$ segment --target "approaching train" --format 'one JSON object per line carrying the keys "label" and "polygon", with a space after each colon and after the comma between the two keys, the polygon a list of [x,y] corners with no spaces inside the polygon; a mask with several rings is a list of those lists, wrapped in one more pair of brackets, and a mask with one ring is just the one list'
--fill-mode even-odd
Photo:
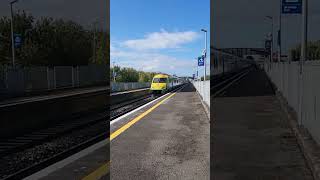
{"label": "approaching train", "polygon": [[176,87],[181,85],[185,83],[185,80],[182,78],[177,77],[168,75],[166,74],[158,74],[153,77],[153,78],[150,89],[151,90],[153,94],[162,94],[171,90]]}

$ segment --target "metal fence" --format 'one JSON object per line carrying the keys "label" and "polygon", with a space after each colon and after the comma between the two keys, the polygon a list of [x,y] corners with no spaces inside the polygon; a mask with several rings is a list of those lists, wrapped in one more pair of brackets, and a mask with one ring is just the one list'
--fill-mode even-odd
{"label": "metal fence", "polygon": [[320,143],[320,82],[319,84],[320,77],[320,61],[306,61],[303,69],[303,76],[300,76],[300,70],[299,63],[297,62],[286,63],[284,62],[268,64],[264,65],[265,70],[272,81],[277,87],[278,89],[286,99],[289,105],[294,109],[298,116],[298,120],[301,125],[305,126],[316,140]]}
{"label": "metal fence", "polygon": [[132,90],[136,89],[149,88],[151,84],[150,82],[111,82],[111,92],[118,92]]}
{"label": "metal fence", "polygon": [[244,68],[249,66],[254,63],[254,62],[250,60],[244,59],[233,54],[227,53],[217,49],[212,49],[211,52],[211,57],[213,58],[212,60],[213,62],[211,66],[211,75],[214,76],[225,73],[231,72],[235,70]]}
{"label": "metal fence", "polygon": [[206,81],[191,81],[194,87],[195,87],[197,91],[200,95],[202,99],[209,108],[210,106],[210,80]]}
{"label": "metal fence", "polygon": [[103,84],[107,83],[107,66],[103,65],[90,65],[86,66],[67,66],[45,67],[41,66],[35,67],[18,67],[14,68],[7,66],[0,66],[0,94],[17,94],[29,92],[53,90],[57,89],[73,87],[81,87],[85,86]]}

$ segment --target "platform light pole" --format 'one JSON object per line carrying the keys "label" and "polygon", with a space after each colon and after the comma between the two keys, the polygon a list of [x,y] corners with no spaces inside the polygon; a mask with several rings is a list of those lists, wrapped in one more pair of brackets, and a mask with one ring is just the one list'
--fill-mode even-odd
{"label": "platform light pole", "polygon": [[96,63],[96,35],[98,20],[98,18],[96,18],[93,23],[93,62]]}
{"label": "platform light pole", "polygon": [[279,49],[278,56],[278,64],[281,60],[281,52],[282,54],[281,49],[281,38],[282,40],[281,34],[283,33],[281,33],[282,17],[282,0],[280,0],[279,3],[279,5],[280,3],[279,8],[280,6],[279,11],[280,9],[279,14],[279,23],[278,38],[278,45]]}
{"label": "platform light pole", "polygon": [[15,64],[15,51],[14,38],[13,23],[14,19],[13,10],[13,4],[18,2],[18,0],[13,0],[15,1],[11,1],[10,3],[11,19],[11,36],[12,52],[12,65],[14,68]]}
{"label": "platform light pole", "polygon": [[115,62],[113,60],[113,74],[112,72],[113,76],[113,81],[116,82],[115,75]]}
{"label": "platform light pole", "polygon": [[307,62],[307,46],[308,46],[307,42],[308,20],[308,0],[302,0],[302,22],[301,41],[301,54],[299,66],[300,66],[299,78],[300,80],[299,91],[300,89],[299,102],[299,111],[300,123],[302,126],[303,120],[303,78],[303,67],[306,60]]}
{"label": "platform light pole", "polygon": [[203,31],[205,35],[205,45],[204,56],[204,60],[203,58],[204,62],[204,82],[206,79],[206,61],[207,47],[207,30],[205,29],[201,29],[201,31]]}
{"label": "platform light pole", "polygon": [[267,19],[271,20],[271,45],[270,56],[269,71],[273,60],[273,48],[274,42],[273,44],[273,39],[274,35],[273,37],[274,23],[273,16],[266,16]]}
{"label": "platform light pole", "polygon": [[300,74],[302,74],[303,70],[303,65],[304,63],[307,59],[307,40],[308,22],[308,0],[301,0],[303,1],[302,20],[302,31],[301,38],[302,36],[301,43],[301,50],[300,67]]}

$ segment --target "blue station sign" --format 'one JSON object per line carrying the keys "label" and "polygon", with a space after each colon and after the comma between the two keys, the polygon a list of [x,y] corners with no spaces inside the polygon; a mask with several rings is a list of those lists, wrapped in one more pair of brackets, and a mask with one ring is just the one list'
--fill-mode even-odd
{"label": "blue station sign", "polygon": [[17,48],[21,47],[22,41],[22,39],[21,34],[18,34],[14,33],[14,46]]}
{"label": "blue station sign", "polygon": [[200,56],[199,58],[198,56],[198,66],[204,66],[204,56]]}
{"label": "blue station sign", "polygon": [[302,0],[282,0],[282,13],[285,14],[301,14],[302,12]]}

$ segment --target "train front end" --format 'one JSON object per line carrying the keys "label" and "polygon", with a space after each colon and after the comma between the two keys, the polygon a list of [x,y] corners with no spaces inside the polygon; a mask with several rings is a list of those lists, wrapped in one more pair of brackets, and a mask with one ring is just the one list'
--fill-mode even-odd
{"label": "train front end", "polygon": [[169,79],[168,75],[158,74],[159,75],[155,75],[153,78],[150,89],[151,90],[153,94],[160,94],[164,93],[167,89],[168,77]]}

